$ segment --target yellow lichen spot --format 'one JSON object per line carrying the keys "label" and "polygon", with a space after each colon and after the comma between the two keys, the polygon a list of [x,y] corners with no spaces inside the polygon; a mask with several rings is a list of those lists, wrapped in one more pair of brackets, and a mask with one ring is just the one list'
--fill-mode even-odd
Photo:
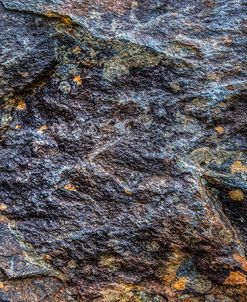
{"label": "yellow lichen spot", "polygon": [[229,192],[229,196],[231,200],[239,202],[244,200],[244,194],[242,190],[240,189],[234,189],[236,190],[232,190]]}
{"label": "yellow lichen spot", "polygon": [[133,195],[133,193],[130,189],[126,188],[124,190],[125,194],[129,195],[129,196]]}
{"label": "yellow lichen spot", "polygon": [[80,75],[78,75],[74,77],[73,80],[77,85],[77,86],[82,85],[82,80]]}
{"label": "yellow lichen spot", "polygon": [[26,103],[22,100],[21,99],[18,103],[16,108],[18,109],[16,110],[25,110],[26,108]]}
{"label": "yellow lichen spot", "polygon": [[230,168],[231,172],[235,174],[238,173],[247,173],[247,166],[246,166],[243,164],[242,163],[240,160],[235,161],[233,164],[232,164]]}
{"label": "yellow lichen spot", "polygon": [[224,132],[224,128],[221,126],[216,126],[215,129],[216,132],[220,134],[223,134]]}
{"label": "yellow lichen spot", "polygon": [[233,271],[231,272],[230,272],[229,276],[225,279],[224,284],[229,285],[240,285],[247,284],[246,276],[242,273],[239,271]]}
{"label": "yellow lichen spot", "polygon": [[0,211],[3,211],[7,209],[7,206],[5,204],[1,203],[0,204]]}
{"label": "yellow lichen spot", "polygon": [[173,288],[178,291],[182,291],[185,290],[187,281],[188,280],[184,277],[182,277],[180,278],[173,283]]}
{"label": "yellow lichen spot", "polygon": [[65,185],[64,188],[69,191],[77,191],[76,186],[72,185],[74,184],[69,183]]}
{"label": "yellow lichen spot", "polygon": [[42,133],[41,134],[45,132],[48,128],[48,126],[46,125],[41,126],[38,130],[38,133]]}
{"label": "yellow lichen spot", "polygon": [[23,127],[20,125],[16,125],[15,128],[17,130],[21,129]]}
{"label": "yellow lichen spot", "polygon": [[241,266],[243,270],[247,272],[247,259],[244,257],[238,254],[234,254],[233,257]]}
{"label": "yellow lichen spot", "polygon": [[73,49],[73,53],[78,54],[82,53],[81,52],[81,48],[78,46],[77,46]]}

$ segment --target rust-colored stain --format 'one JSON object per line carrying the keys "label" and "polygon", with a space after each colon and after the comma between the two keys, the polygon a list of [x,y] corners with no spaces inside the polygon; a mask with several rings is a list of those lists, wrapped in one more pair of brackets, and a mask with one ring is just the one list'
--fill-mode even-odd
{"label": "rust-colored stain", "polygon": [[239,271],[233,271],[231,272],[230,272],[229,276],[225,279],[224,284],[229,285],[242,285],[247,284],[246,276],[242,273]]}
{"label": "rust-colored stain", "polygon": [[18,103],[16,108],[18,109],[16,110],[25,110],[26,108],[26,103],[22,100],[21,99]]}
{"label": "rust-colored stain", "polygon": [[65,185],[64,188],[65,189],[69,191],[77,191],[76,186],[72,185],[74,184],[69,183]]}
{"label": "rust-colored stain", "polygon": [[238,202],[243,201],[244,199],[244,194],[242,190],[240,189],[234,189],[236,190],[232,190],[228,193],[231,200]]}
{"label": "rust-colored stain", "polygon": [[233,174],[242,173],[247,173],[247,166],[243,164],[242,163],[240,160],[235,161],[231,166],[230,169]]}
{"label": "rust-colored stain", "polygon": [[244,271],[247,272],[247,259],[244,257],[238,254],[234,254],[233,257],[241,266]]}

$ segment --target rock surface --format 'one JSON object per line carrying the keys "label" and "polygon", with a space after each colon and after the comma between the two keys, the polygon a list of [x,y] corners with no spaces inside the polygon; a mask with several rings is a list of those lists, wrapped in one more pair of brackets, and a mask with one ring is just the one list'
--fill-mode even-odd
{"label": "rock surface", "polygon": [[2,0],[0,8],[0,102],[1,106],[0,193],[0,302],[68,301],[121,302],[247,302],[247,226],[246,89],[245,73],[246,45],[244,34],[244,1],[227,0],[148,0]]}

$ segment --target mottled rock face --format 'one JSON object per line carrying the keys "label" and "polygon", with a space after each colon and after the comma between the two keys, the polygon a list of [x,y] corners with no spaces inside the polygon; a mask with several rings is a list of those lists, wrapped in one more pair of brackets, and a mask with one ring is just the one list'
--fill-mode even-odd
{"label": "mottled rock face", "polygon": [[134,302],[236,302],[247,302],[247,204],[246,195],[247,190],[245,69],[244,6],[241,1],[202,0],[192,1],[72,0],[2,0],[0,10],[0,107],[1,128],[0,171],[0,301],[11,302],[57,301]]}

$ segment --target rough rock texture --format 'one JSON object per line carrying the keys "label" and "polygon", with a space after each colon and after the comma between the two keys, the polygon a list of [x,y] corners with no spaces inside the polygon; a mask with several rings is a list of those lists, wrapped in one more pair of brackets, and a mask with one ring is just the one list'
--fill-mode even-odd
{"label": "rough rock texture", "polygon": [[238,0],[57,0],[2,0],[0,8],[0,101],[1,107],[0,194],[0,302],[71,301],[118,302],[247,302],[247,204],[246,111],[245,76],[246,42],[244,28],[244,1]]}

